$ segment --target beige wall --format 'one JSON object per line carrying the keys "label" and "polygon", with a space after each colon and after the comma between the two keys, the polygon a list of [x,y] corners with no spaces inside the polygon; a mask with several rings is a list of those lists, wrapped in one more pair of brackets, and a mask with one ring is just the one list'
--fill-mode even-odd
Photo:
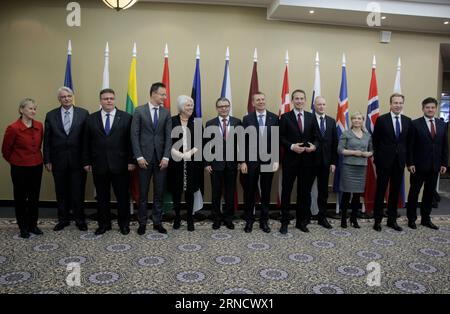
{"label": "beige wall", "polygon": [[[92,112],[98,108],[98,92],[102,84],[103,54],[106,41],[110,43],[110,86],[116,90],[119,108],[124,108],[133,40],[137,42],[138,53],[137,62],[138,97],[140,104],[146,102],[150,84],[161,79],[162,73],[164,44],[168,43],[170,51],[171,94],[173,102],[179,94],[190,94],[194,69],[195,47],[199,43],[201,51],[201,64],[203,113],[205,120],[214,116],[214,101],[220,93],[226,45],[231,47],[231,78],[234,116],[241,117],[245,114],[254,47],[258,48],[258,69],[260,90],[265,91],[270,110],[277,111],[280,99],[285,50],[290,50],[290,89],[303,88],[311,95],[313,80],[315,51],[319,51],[321,63],[322,93],[328,101],[330,115],[335,116],[340,82],[342,53],[346,52],[350,111],[366,111],[372,56],[376,55],[378,64],[377,73],[381,112],[386,113],[388,100],[394,82],[397,58],[402,57],[402,89],[406,97],[405,114],[416,118],[420,113],[420,101],[426,96],[438,96],[439,43],[450,43],[449,37],[422,34],[393,32],[391,44],[380,44],[378,30],[302,24],[266,20],[266,9],[194,5],[139,3],[129,10],[119,13],[107,8],[99,1],[81,1],[81,27],[70,28],[66,24],[66,1],[20,1],[4,3],[0,15],[0,89],[2,97],[0,124],[1,138],[7,125],[17,118],[17,104],[22,97],[34,97],[39,105],[37,119],[43,121],[47,111],[57,106],[55,91],[63,84],[67,42],[71,38],[73,47],[72,68],[77,103]],[[8,164],[2,159],[0,163],[0,199],[13,199]],[[41,200],[54,200],[52,176],[44,173]],[[88,190],[93,182],[89,179]]]}

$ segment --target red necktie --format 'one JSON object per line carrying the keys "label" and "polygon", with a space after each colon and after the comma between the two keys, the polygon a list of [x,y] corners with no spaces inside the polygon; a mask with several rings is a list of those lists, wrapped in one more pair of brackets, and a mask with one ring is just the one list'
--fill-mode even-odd
{"label": "red necktie", "polygon": [[298,121],[297,119],[299,129],[301,133],[303,133],[303,129],[301,117],[302,114],[300,113],[298,113],[297,118],[298,116]]}
{"label": "red necktie", "polygon": [[222,128],[223,130],[223,139],[226,140],[227,136],[227,119],[223,118],[222,120],[223,124]]}
{"label": "red necktie", "polygon": [[431,125],[431,136],[433,140],[434,140],[434,139],[436,135],[435,125],[434,124],[433,119],[428,120],[430,121]]}

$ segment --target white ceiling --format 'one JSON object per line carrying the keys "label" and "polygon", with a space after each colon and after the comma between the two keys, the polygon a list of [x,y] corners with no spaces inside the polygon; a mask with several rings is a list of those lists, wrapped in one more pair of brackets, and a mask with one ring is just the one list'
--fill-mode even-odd
{"label": "white ceiling", "polygon": [[[368,12],[367,5],[375,1],[365,0],[216,0],[168,0],[164,1],[158,0],[138,0],[142,2],[187,3],[194,4],[244,6],[267,7],[267,19],[274,20],[347,26],[368,28],[367,21]],[[394,30],[444,34],[450,34],[450,0],[380,0],[376,1],[380,6],[381,15],[386,17],[377,28],[381,30]],[[315,10],[314,14],[310,14],[309,10]],[[446,26],[443,21],[449,21]]]}

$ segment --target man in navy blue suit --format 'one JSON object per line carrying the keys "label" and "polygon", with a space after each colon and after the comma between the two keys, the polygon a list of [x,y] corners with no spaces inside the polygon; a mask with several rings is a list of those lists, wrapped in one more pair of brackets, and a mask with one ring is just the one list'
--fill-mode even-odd
{"label": "man in navy blue suit", "polygon": [[438,103],[436,99],[430,97],[423,100],[422,105],[422,109],[424,116],[413,121],[408,143],[407,166],[410,173],[410,188],[408,196],[407,214],[408,220],[408,226],[413,229],[417,228],[415,222],[417,218],[417,203],[420,190],[424,185],[421,208],[421,225],[434,229],[438,229],[438,227],[432,223],[430,216],[432,208],[432,202],[433,194],[436,188],[439,173],[443,174],[447,171],[448,157],[448,137],[446,123],[435,117]]}

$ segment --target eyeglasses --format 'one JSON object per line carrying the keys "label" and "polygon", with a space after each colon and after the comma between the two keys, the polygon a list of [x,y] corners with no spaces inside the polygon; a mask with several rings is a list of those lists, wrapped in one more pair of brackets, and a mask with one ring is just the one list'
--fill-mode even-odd
{"label": "eyeglasses", "polygon": [[115,100],[115,97],[104,97],[106,98],[101,98],[101,100],[106,101],[111,100]]}
{"label": "eyeglasses", "polygon": [[230,105],[225,105],[221,106],[217,106],[218,109],[226,109],[230,108]]}
{"label": "eyeglasses", "polygon": [[64,96],[59,96],[60,99],[71,98],[74,96],[72,95],[62,95]]}

